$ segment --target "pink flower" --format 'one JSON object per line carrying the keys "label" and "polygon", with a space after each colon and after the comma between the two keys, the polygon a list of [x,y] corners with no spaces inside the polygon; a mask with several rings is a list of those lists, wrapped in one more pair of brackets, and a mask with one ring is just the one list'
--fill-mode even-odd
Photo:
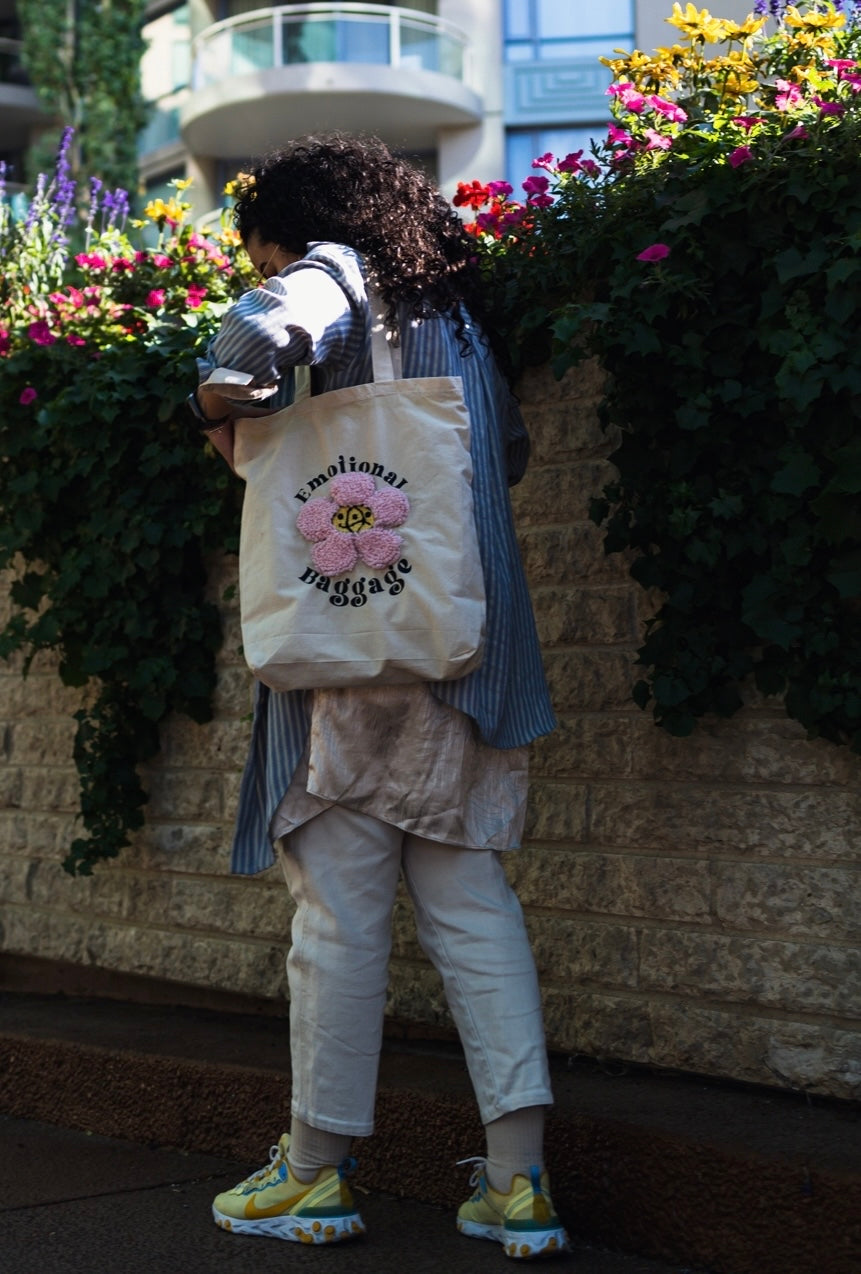
{"label": "pink flower", "polygon": [[607,95],[617,96],[628,111],[637,114],[641,113],[645,105],[645,97],[629,82],[623,82],[609,86],[607,90]]}
{"label": "pink flower", "polygon": [[29,325],[27,332],[28,336],[36,345],[43,346],[49,346],[55,343],[56,339],[45,320],[37,320]]}
{"label": "pink flower", "polygon": [[151,258],[152,263],[158,268],[167,268],[171,266],[172,262],[170,257],[160,253],[154,253]]}
{"label": "pink flower", "polygon": [[671,250],[668,245],[661,243],[654,243],[646,248],[637,255],[636,259],[646,262],[656,262],[664,259],[669,255]]}
{"label": "pink flower", "polygon": [[685,111],[674,103],[662,98],[657,95],[650,95],[645,100],[646,104],[654,110],[672,122],[681,123],[686,122],[688,117]]}
{"label": "pink flower", "polygon": [[668,150],[672,145],[672,138],[659,133],[654,129],[648,127],[645,131],[645,135],[648,139],[646,150],[655,150],[653,149]]}
{"label": "pink flower", "polygon": [[756,126],[763,122],[762,117],[750,116],[740,116],[732,119],[732,123],[749,131]]}
{"label": "pink flower", "polygon": [[0,357],[4,356],[9,352],[11,345],[11,337],[9,331],[4,328],[0,328]]}
{"label": "pink flower", "polygon": [[850,74],[845,71],[841,71],[839,75],[840,82],[848,83],[853,93],[861,92],[861,74]]}
{"label": "pink flower", "polygon": [[549,185],[548,178],[541,176],[527,178],[521,185],[527,193],[527,203],[533,207],[549,207],[553,202],[553,197],[547,193]]}
{"label": "pink flower", "polygon": [[490,181],[487,186],[487,190],[492,199],[505,198],[513,193],[513,188],[507,181]]}
{"label": "pink flower", "polygon": [[831,67],[841,71],[848,69],[857,65],[856,61],[849,59],[826,59],[826,64]]}
{"label": "pink flower", "polygon": [[38,395],[36,389],[31,386],[28,386],[22,390],[18,400],[21,405],[27,406],[37,399]]}
{"label": "pink flower", "polygon": [[779,111],[784,111],[788,110],[802,100],[802,95],[800,87],[787,81],[780,79],[776,79],[776,87],[780,90],[775,97],[775,106]]}
{"label": "pink flower", "polygon": [[790,138],[802,139],[809,137],[809,131],[801,124],[799,124],[786,135]]}
{"label": "pink flower", "polygon": [[166,293],[164,289],[152,289],[148,294],[145,303],[148,309],[158,310],[164,304]]}
{"label": "pink flower", "polygon": [[204,286],[195,284],[191,284],[188,288],[187,293],[187,301],[189,308],[195,309],[199,307],[207,293],[208,289]]}
{"label": "pink flower", "polygon": [[587,174],[587,176],[596,177],[600,175],[601,169],[597,162],[592,159],[584,159],[580,165],[581,171]]}
{"label": "pink flower", "polygon": [[386,484],[377,491],[374,478],[364,473],[348,473],[331,480],[329,498],[313,499],[303,506],[297,518],[296,525],[302,536],[312,544],[311,557],[315,567],[321,575],[330,577],[352,570],[359,560],[375,569],[383,569],[394,564],[402,552],[403,538],[390,528],[402,525],[409,513],[409,500],[399,490]]}
{"label": "pink flower", "polygon": [[812,101],[820,108],[820,114],[824,116],[839,116],[845,113],[845,106],[836,102],[829,102],[815,95]]}
{"label": "pink flower", "polygon": [[75,347],[83,346],[87,343],[85,339],[79,335],[75,334],[67,334],[66,340],[69,345]]}
{"label": "pink flower", "polygon": [[632,143],[633,139],[630,133],[626,130],[616,125],[611,123],[608,128],[608,138],[611,144],[620,144],[628,146]]}
{"label": "pink flower", "polygon": [[537,158],[533,159],[531,166],[534,168],[544,168],[550,171],[555,171],[555,157],[552,152],[548,152]]}
{"label": "pink flower", "polygon": [[582,149],[578,151],[570,153],[558,162],[557,169],[561,172],[576,172],[585,168],[585,163],[581,162],[583,153]]}
{"label": "pink flower", "polygon": [[728,157],[728,162],[734,169],[745,163],[753,159],[753,154],[749,147],[742,146],[735,149]]}
{"label": "pink flower", "polygon": [[135,268],[135,262],[129,258],[119,257],[114,259],[111,268],[113,272],[119,273],[133,271]]}
{"label": "pink flower", "polygon": [[97,254],[80,253],[75,256],[75,262],[80,266],[95,269],[106,269],[108,264],[105,258]]}

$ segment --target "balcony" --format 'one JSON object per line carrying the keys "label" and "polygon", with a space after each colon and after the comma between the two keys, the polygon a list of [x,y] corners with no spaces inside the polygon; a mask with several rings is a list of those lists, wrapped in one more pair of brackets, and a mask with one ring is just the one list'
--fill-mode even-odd
{"label": "balcony", "polygon": [[2,119],[2,143],[4,149],[20,149],[29,143],[29,131],[32,125],[45,120],[45,114],[29,81],[21,60],[22,42],[0,36],[0,115]]}
{"label": "balcony", "polygon": [[332,128],[378,134],[392,146],[415,150],[435,147],[439,128],[474,124],[482,117],[482,101],[469,82],[469,42],[455,26],[434,16],[404,8],[354,3],[316,3],[301,5],[282,5],[236,16],[206,28],[193,43],[192,91],[180,114],[183,139],[192,153],[227,158],[255,155],[294,136]]}

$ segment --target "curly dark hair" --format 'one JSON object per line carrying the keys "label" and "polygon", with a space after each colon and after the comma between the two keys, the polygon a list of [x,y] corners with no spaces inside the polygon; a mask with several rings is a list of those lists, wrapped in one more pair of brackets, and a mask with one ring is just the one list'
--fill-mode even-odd
{"label": "curly dark hair", "polygon": [[244,243],[255,230],[262,240],[303,255],[310,241],[332,241],[352,247],[363,256],[392,315],[396,303],[407,303],[416,318],[425,317],[435,310],[451,312],[462,325],[461,304],[486,328],[487,317],[474,247],[459,217],[421,170],[396,155],[377,137],[330,133],[300,138],[263,156],[240,186],[232,216]]}

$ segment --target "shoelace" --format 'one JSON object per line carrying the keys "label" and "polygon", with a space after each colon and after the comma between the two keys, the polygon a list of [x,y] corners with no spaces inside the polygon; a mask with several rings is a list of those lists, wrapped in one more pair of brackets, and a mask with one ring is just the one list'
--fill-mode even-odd
{"label": "shoelace", "polygon": [[471,1164],[476,1165],[471,1174],[469,1181],[470,1188],[477,1188],[486,1170],[486,1157],[474,1156],[457,1161],[456,1167]]}
{"label": "shoelace", "polygon": [[269,1152],[270,1159],[268,1164],[250,1175],[247,1179],[247,1182],[261,1182],[270,1175],[273,1171],[277,1171],[283,1161],[283,1157],[280,1150],[280,1146],[276,1144],[270,1147]]}

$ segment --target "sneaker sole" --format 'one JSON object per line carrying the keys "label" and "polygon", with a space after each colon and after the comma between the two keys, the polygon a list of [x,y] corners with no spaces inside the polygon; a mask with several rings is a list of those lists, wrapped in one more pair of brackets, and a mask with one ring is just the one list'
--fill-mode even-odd
{"label": "sneaker sole", "polygon": [[310,1245],[337,1242],[359,1237],[365,1233],[365,1227],[358,1212],[339,1217],[313,1218],[288,1214],[255,1220],[228,1217],[213,1206],[213,1217],[216,1224],[228,1233],[272,1237]]}
{"label": "sneaker sole", "polygon": [[567,1234],[564,1229],[555,1227],[545,1230],[514,1231],[501,1226],[486,1225],[464,1219],[458,1219],[457,1226],[459,1232],[468,1237],[487,1239],[501,1243],[507,1256],[516,1259],[532,1259],[555,1256],[570,1251]]}

